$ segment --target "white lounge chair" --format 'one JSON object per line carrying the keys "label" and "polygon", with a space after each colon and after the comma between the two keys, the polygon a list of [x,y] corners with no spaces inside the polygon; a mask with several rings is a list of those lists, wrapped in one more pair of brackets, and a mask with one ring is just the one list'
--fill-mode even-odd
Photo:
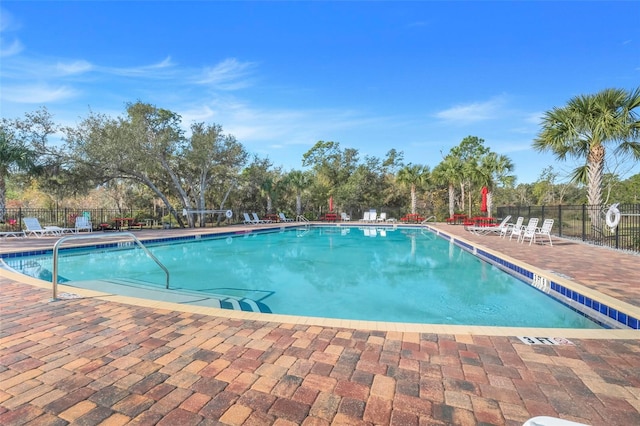
{"label": "white lounge chair", "polygon": [[342,212],[341,215],[341,220],[344,221],[350,221],[351,219],[349,215],[348,215],[344,212]]}
{"label": "white lounge chair", "polygon": [[246,211],[243,215],[244,219],[243,224],[255,224],[260,223],[250,218],[250,217]]}
{"label": "white lounge chair", "polygon": [[363,213],[363,217],[362,221],[365,222],[369,222],[370,220],[370,212],[368,211],[366,211]]}
{"label": "white lounge chair", "polygon": [[369,221],[372,222],[376,222],[377,220],[377,213],[375,209],[371,209],[369,212]]}
{"label": "white lounge chair", "polygon": [[535,240],[535,233],[539,219],[537,218],[530,218],[528,223],[526,227],[522,230],[521,235],[518,240],[519,242],[523,243],[526,238],[531,238],[530,245],[533,240]]}
{"label": "white lounge chair", "polygon": [[258,217],[257,213],[253,212],[252,214],[254,221],[254,223],[269,223],[273,222],[271,220],[267,220],[261,219]]}
{"label": "white lounge chair", "polygon": [[61,235],[64,229],[56,226],[48,226],[43,228],[40,224],[37,218],[30,217],[28,218],[23,218],[23,222],[26,228],[24,232],[28,236],[33,235],[39,238],[43,236],[57,236]]}
{"label": "white lounge chair", "polygon": [[486,226],[470,226],[466,227],[467,230],[473,233],[480,235],[493,234],[493,233],[497,234],[502,232],[506,228],[511,217],[512,216],[508,215],[502,220],[500,224],[493,226],[490,225]]}
{"label": "white lounge chair", "polygon": [[505,238],[508,233],[513,233],[513,230],[516,226],[519,230],[522,226],[524,218],[520,216],[517,220],[515,224],[509,223],[504,227],[502,228],[500,232],[500,236],[501,238]]}
{"label": "white lounge chair", "polygon": [[26,237],[26,235],[24,231],[3,231],[1,232],[0,233],[0,238],[5,239],[9,237],[20,238]]}
{"label": "white lounge chair", "polygon": [[280,220],[283,222],[293,222],[294,220],[290,218],[287,218],[283,212],[280,212],[279,215]]}
{"label": "white lounge chair", "polygon": [[386,212],[381,212],[378,218],[377,217],[377,222],[385,222],[387,218],[387,216]]}
{"label": "white lounge chair", "polygon": [[80,231],[85,230],[89,232],[93,232],[93,228],[92,224],[87,217],[83,216],[78,216],[75,220],[75,233],[79,233]]}

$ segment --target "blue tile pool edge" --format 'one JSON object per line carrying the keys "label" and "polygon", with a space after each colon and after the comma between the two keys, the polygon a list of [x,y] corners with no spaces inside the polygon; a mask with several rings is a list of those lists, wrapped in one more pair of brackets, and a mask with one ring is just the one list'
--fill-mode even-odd
{"label": "blue tile pool edge", "polygon": [[477,247],[469,242],[450,235],[445,232],[427,225],[426,228],[472,254],[508,273],[550,296],[577,312],[587,317],[591,320],[607,328],[640,330],[640,319],[628,312],[608,306],[607,304],[585,295],[550,274],[534,272],[520,262],[517,263],[503,258],[482,248]]}

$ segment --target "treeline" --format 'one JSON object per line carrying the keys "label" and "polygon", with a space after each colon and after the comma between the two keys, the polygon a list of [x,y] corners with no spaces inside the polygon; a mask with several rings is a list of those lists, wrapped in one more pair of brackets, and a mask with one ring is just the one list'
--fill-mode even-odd
{"label": "treeline", "polygon": [[[579,183],[560,183],[558,174],[550,167],[544,169],[535,184],[516,184],[512,161],[506,156],[494,153],[480,137],[468,136],[451,149],[434,168],[406,161],[402,152],[391,148],[384,158],[361,156],[357,149],[340,146],[339,142],[319,141],[303,155],[301,170],[285,170],[265,158],[250,154],[234,136],[225,133],[220,124],[194,122],[186,133],[181,117],[174,112],[141,102],[127,104],[125,115],[112,117],[92,112],[75,127],[58,126],[45,108],[16,119],[3,119],[0,136],[0,216],[10,207],[56,207],[113,208],[144,211],[163,210],[182,226],[196,226],[197,216],[181,216],[182,209],[231,209],[237,212],[255,211],[261,214],[283,211],[290,215],[304,214],[312,220],[327,211],[329,197],[333,200],[334,210],[347,212],[356,218],[364,209],[375,208],[401,214],[411,212],[443,219],[456,212],[479,214],[481,188],[487,187],[488,215],[499,205],[562,204],[586,203],[585,186]],[[614,202],[637,203],[640,187],[640,174],[623,181],[612,175],[604,175],[605,192]]]}

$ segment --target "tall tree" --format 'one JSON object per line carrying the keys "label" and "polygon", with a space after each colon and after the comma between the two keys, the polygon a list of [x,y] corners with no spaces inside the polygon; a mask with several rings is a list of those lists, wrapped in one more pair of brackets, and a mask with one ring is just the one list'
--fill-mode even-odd
{"label": "tall tree", "polygon": [[487,196],[487,215],[491,216],[493,201],[493,194],[495,187],[499,184],[506,185],[513,184],[515,177],[509,174],[513,169],[513,163],[507,156],[498,154],[494,152],[490,152],[482,158],[479,166],[480,184],[487,187],[488,191]]}
{"label": "tall tree", "polygon": [[[247,159],[247,154],[243,146],[231,135],[225,135],[221,126],[216,124],[194,123],[191,127],[191,136],[187,138],[187,142],[183,150],[178,154],[180,158],[180,171],[183,184],[187,187],[187,192],[194,200],[197,210],[208,210],[205,197],[213,185],[217,183],[215,193],[219,198],[219,209],[223,209],[225,200],[223,194],[232,187]],[[204,215],[200,214],[200,225],[204,227]]]}
{"label": "tall tree", "polygon": [[634,161],[640,160],[640,123],[637,109],[640,104],[640,87],[629,92],[622,89],[606,89],[595,94],[577,96],[569,100],[566,106],[552,109],[544,114],[541,131],[532,146],[539,151],[552,151],[560,161],[572,157],[586,160],[585,165],[577,168],[573,174],[574,180],[587,183],[587,202],[592,205],[600,205],[602,201],[602,182],[606,156],[606,145],[614,145],[614,154],[631,155]]}
{"label": "tall tree", "polygon": [[290,187],[295,191],[296,199],[296,215],[302,215],[302,195],[303,191],[307,189],[311,182],[311,177],[309,173],[298,170],[292,170],[286,177],[286,186]]}
{"label": "tall tree", "polygon": [[479,167],[481,158],[488,154],[490,151],[484,144],[484,140],[475,136],[468,136],[463,139],[459,145],[451,149],[450,155],[458,158],[461,163],[460,174],[460,178],[459,182],[461,191],[461,209],[465,211],[465,204],[468,200],[468,214],[471,215],[471,210],[472,206],[470,201],[472,186],[480,178]]}
{"label": "tall tree", "polygon": [[398,183],[406,185],[410,187],[411,195],[411,210],[412,214],[416,214],[417,210],[417,198],[416,187],[425,184],[429,177],[429,168],[425,166],[409,164],[398,171],[397,179]]}
{"label": "tall tree", "polygon": [[20,142],[16,141],[9,129],[2,125],[0,128],[0,220],[4,222],[6,211],[6,180],[10,172],[18,170],[29,170],[35,166],[35,152]]}
{"label": "tall tree", "polygon": [[461,182],[462,178],[462,162],[460,158],[449,153],[434,169],[432,174],[436,182],[447,186],[448,190],[448,197],[449,217],[453,217],[455,210],[455,186]]}

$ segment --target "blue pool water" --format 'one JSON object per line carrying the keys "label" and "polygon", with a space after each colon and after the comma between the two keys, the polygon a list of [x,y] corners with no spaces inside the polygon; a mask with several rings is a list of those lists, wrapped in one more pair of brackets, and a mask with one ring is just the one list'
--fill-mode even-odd
{"label": "blue pool water", "polygon": [[[256,302],[266,311],[281,314],[394,322],[568,328],[600,328],[600,326],[529,285],[506,273],[426,230],[406,228],[317,227],[221,238],[209,238],[169,244],[149,245],[149,249],[171,271],[171,289],[195,291],[202,294],[224,295]],[[72,285],[77,281],[124,277],[160,288],[164,287],[165,275],[140,249],[121,247],[88,251],[62,250],[59,262],[60,281]],[[40,278],[51,279],[51,255],[6,260],[10,266]]]}

